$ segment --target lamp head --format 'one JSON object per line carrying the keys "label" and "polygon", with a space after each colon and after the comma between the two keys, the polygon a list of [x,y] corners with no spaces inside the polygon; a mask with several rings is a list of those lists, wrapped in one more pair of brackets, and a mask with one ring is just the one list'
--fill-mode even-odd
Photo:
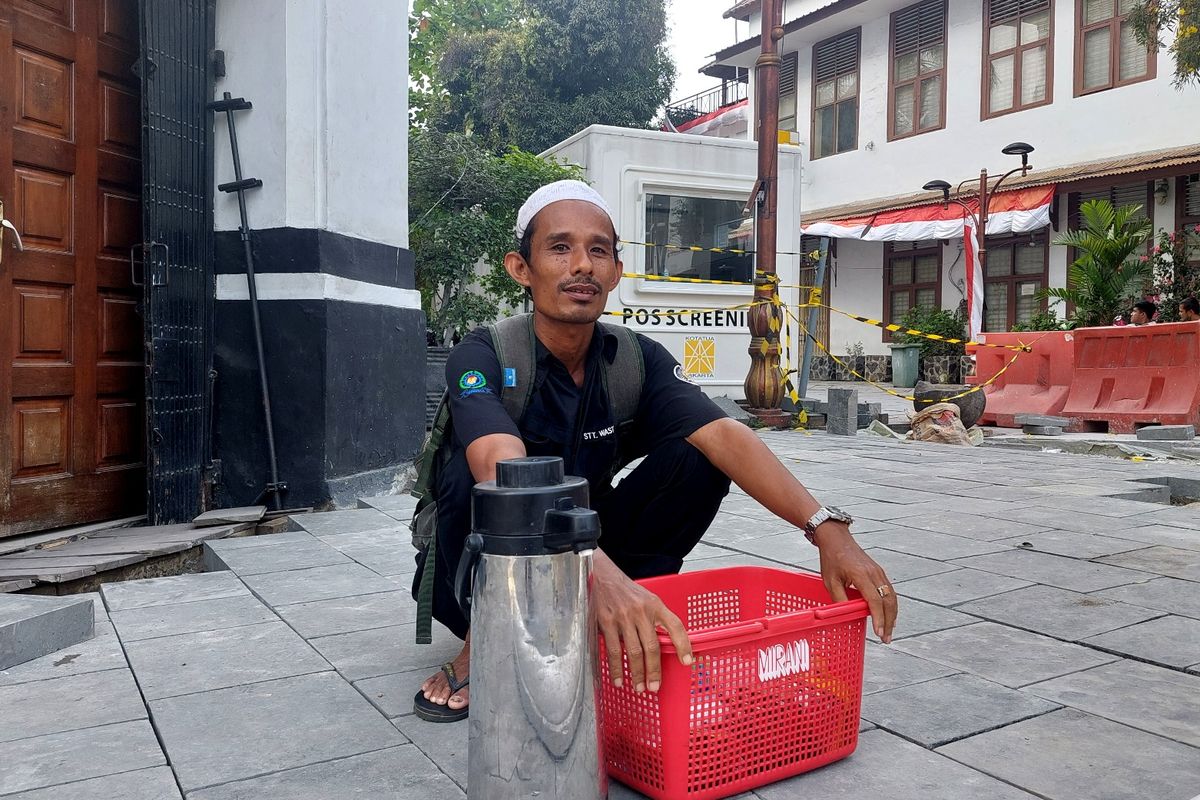
{"label": "lamp head", "polygon": [[1017,155],[1021,157],[1023,170],[1028,167],[1028,156],[1036,149],[1031,145],[1024,142],[1015,142],[1008,145],[1002,149],[1002,153],[1006,155]]}
{"label": "lamp head", "polygon": [[948,204],[949,200],[951,185],[947,182],[943,180],[934,180],[925,184],[922,188],[926,191],[940,191],[943,196],[943,203]]}

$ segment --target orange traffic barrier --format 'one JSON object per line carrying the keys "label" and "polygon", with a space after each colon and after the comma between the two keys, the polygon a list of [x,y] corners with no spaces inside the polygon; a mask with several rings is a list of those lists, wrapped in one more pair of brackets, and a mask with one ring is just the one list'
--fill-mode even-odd
{"label": "orange traffic barrier", "polygon": [[1062,415],[1075,418],[1094,429],[1106,426],[1109,433],[1132,433],[1140,426],[1156,424],[1184,425],[1189,424],[1200,426],[1200,321],[1142,326],[1087,328],[1074,330],[1074,374]]}
{"label": "orange traffic barrier", "polygon": [[[985,388],[986,406],[980,422],[1001,427],[1019,427],[1013,418],[1019,414],[1058,415],[1066,402],[1072,378],[1074,360],[1073,331],[1056,332],[1004,332],[980,334],[978,339],[989,344],[1014,346],[1031,345],[1031,351],[1020,356],[1009,366],[1011,351],[997,348],[973,348],[976,361],[976,375],[968,379],[968,383],[978,385],[995,377],[995,383]],[[1010,367],[997,377],[1006,366]]]}

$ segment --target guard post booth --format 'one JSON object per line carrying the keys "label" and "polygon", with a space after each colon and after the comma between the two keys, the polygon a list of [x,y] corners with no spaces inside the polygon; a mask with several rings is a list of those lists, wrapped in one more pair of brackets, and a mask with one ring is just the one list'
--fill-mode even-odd
{"label": "guard post booth", "polygon": [[[754,204],[750,202],[757,175],[757,142],[604,126],[589,126],[541,155],[584,167],[587,181],[609,202],[615,216],[626,276],[610,296],[605,321],[625,325],[661,343],[683,366],[684,372],[710,395],[744,399],[743,383],[750,367],[748,305],[753,301],[754,254]],[[801,150],[784,144],[779,153],[778,234],[778,270],[783,301],[793,306],[808,294],[792,287],[803,283],[799,218]],[[791,362],[798,365],[801,340],[793,323]]]}

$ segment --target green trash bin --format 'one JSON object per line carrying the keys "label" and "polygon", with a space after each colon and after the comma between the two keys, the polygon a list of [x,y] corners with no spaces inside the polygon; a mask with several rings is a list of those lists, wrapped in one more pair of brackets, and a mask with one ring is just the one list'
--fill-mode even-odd
{"label": "green trash bin", "polygon": [[915,386],[918,379],[920,350],[922,345],[918,343],[908,343],[906,344],[890,344],[892,364],[892,382],[895,387],[909,388]]}

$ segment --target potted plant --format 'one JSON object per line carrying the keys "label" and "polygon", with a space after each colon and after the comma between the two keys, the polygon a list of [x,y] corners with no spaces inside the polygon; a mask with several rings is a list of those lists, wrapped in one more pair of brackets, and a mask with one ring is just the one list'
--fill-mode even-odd
{"label": "potted plant", "polygon": [[[913,386],[921,373],[925,373],[925,379],[933,383],[945,384],[958,380],[961,358],[966,346],[904,333],[896,333],[891,347],[893,362],[893,383],[897,386]],[[922,307],[914,307],[907,312],[899,323],[906,328],[951,339],[966,339],[965,320],[961,313]],[[915,362],[919,359],[921,363],[919,370]]]}
{"label": "potted plant", "polygon": [[1054,244],[1075,248],[1077,257],[1068,269],[1068,286],[1044,289],[1039,296],[1074,305],[1074,313],[1066,320],[1069,328],[1110,325],[1119,316],[1128,310],[1132,302],[1145,295],[1152,273],[1152,267],[1148,257],[1139,258],[1138,254],[1152,234],[1152,226],[1139,205],[1129,205],[1116,208],[1108,200],[1091,200],[1083,203],[1080,209],[1083,225],[1080,229],[1062,234],[1054,240]]}

